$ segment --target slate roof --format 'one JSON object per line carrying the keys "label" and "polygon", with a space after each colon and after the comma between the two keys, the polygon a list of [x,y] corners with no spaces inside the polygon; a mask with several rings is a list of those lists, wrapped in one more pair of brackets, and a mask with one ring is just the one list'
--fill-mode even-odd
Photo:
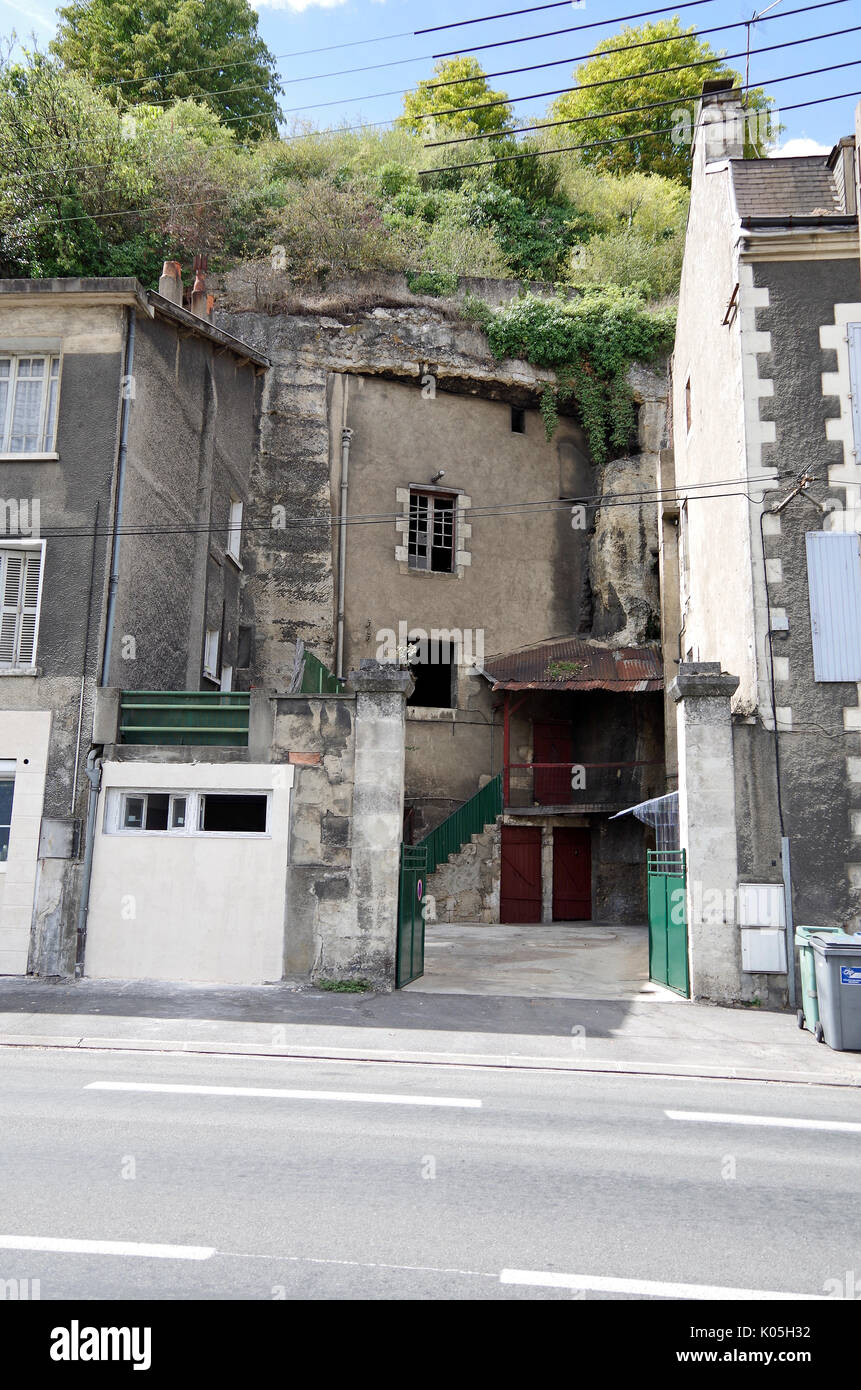
{"label": "slate roof", "polygon": [[751,160],[730,160],[734,188],[740,217],[799,217],[845,215],[840,193],[833,171],[828,168],[828,154],[810,156]]}
{"label": "slate roof", "polygon": [[[574,637],[546,643],[486,661],[483,674],[492,682],[493,689],[569,691],[605,690],[629,693],[663,690],[663,665],[658,645],[612,649]],[[554,663],[558,663],[554,678],[549,674]]]}

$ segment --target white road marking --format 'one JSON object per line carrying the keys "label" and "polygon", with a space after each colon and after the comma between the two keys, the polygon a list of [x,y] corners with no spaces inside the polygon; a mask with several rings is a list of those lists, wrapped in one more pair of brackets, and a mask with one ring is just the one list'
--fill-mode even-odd
{"label": "white road marking", "polygon": [[711,1112],[696,1112],[665,1110],[667,1117],[676,1120],[723,1124],[817,1130],[853,1133],[861,1133],[861,1123],[812,1119],[735,1114]]}
{"label": "white road marking", "polygon": [[215,1247],[156,1244],[102,1240],[87,1240],[47,1237],[0,1235],[0,1249],[81,1254],[92,1254],[201,1261],[211,1258],[215,1253]]}
{"label": "white road marking", "polygon": [[479,1099],[425,1096],[404,1094],[331,1091],[181,1084],[98,1081],[86,1084],[85,1089],[125,1092],[142,1092],[193,1095],[206,1095],[366,1103],[469,1108],[481,1108],[483,1102]]}
{"label": "white road marking", "polygon": [[507,1284],[624,1294],[642,1297],[659,1297],[671,1299],[762,1301],[821,1301],[825,1295],[745,1289],[657,1281],[510,1269],[504,1269],[500,1275],[500,1283]]}

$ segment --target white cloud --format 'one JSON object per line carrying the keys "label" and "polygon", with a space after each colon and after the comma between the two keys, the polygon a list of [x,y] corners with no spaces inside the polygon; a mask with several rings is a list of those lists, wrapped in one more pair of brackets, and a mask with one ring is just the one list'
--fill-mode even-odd
{"label": "white cloud", "polygon": [[802,137],[789,140],[785,145],[781,146],[770,153],[769,158],[794,157],[809,156],[819,154],[826,154],[830,152],[831,146],[822,144],[811,138]]}
{"label": "white cloud", "polygon": [[295,13],[301,13],[311,8],[333,9],[347,3],[349,0],[255,0],[255,8],[259,9],[268,8],[275,10],[288,10]]}

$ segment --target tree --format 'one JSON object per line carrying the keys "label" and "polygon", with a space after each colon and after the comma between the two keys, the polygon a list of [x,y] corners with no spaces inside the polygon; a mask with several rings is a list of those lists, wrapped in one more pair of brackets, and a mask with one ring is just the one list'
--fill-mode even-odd
{"label": "tree", "polygon": [[[575,70],[576,87],[553,102],[548,113],[554,119],[569,118],[577,124],[553,130],[554,143],[561,132],[574,143],[592,146],[581,151],[582,160],[608,172],[623,173],[635,170],[657,173],[689,182],[691,171],[690,116],[705,79],[736,79],[739,75],[725,64],[721,55],[696,38],[694,28],[683,29],[677,16],[634,28],[629,27],[597,44],[592,56]],[[753,113],[767,109],[770,101],[760,89],[747,94],[747,106]],[[666,101],[678,104],[619,116],[608,114]],[[663,133],[635,139],[622,138],[653,129]],[[652,41],[650,47],[632,48],[628,45]],[[688,120],[679,121],[676,110],[688,113]],[[678,69],[679,64],[698,64]],[[592,143],[615,140],[619,143]]]}
{"label": "tree", "polygon": [[[415,89],[404,94],[404,113],[397,121],[401,128],[431,138],[436,134],[471,135],[493,134],[511,130],[512,114],[506,93],[490,89],[484,70],[474,56],[463,56],[437,62],[434,67],[434,77],[420,82]],[[435,86],[447,82],[457,82],[450,86]],[[504,103],[499,105],[485,105],[496,102]],[[462,107],[476,108],[461,111]]]}
{"label": "tree", "polygon": [[280,88],[273,55],[257,32],[257,16],[246,0],[88,0],[75,0],[59,11],[59,30],[50,47],[68,69],[82,73],[115,104],[155,103],[188,98],[205,99],[224,120],[235,121],[246,139],[275,133],[278,114],[277,98]]}

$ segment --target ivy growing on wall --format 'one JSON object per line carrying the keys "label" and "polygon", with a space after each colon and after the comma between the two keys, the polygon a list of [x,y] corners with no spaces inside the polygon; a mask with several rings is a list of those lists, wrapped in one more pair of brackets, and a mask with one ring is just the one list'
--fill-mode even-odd
{"label": "ivy growing on wall", "polygon": [[528,294],[495,310],[474,299],[466,304],[469,316],[483,328],[495,357],[521,357],[536,366],[555,370],[557,382],[546,385],[540,404],[548,440],[557,426],[559,404],[574,397],[594,461],[605,462],[611,449],[623,453],[630,445],[636,420],[633,398],[625,377],[632,363],[649,363],[672,346],[675,326],[675,310],[650,308],[638,292],[611,287],[588,290],[576,299],[544,299]]}

